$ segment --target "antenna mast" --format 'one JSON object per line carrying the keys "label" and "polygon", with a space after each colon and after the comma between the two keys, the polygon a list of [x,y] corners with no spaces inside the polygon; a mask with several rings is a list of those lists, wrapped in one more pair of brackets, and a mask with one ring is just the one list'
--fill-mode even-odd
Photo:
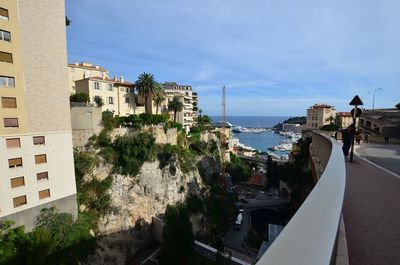
{"label": "antenna mast", "polygon": [[224,174],[225,172],[225,164],[224,166],[225,159],[226,139],[226,90],[225,86],[223,86],[222,91],[222,117],[221,136],[221,174]]}

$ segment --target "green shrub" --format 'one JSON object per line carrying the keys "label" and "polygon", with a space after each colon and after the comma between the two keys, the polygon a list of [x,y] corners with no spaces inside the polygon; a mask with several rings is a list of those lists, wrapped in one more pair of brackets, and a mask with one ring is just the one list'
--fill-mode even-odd
{"label": "green shrub", "polygon": [[186,202],[187,208],[190,213],[195,213],[202,212],[200,213],[204,212],[204,205],[205,207],[203,200],[196,195],[194,195],[189,197],[188,197]]}
{"label": "green shrub", "polygon": [[90,98],[88,94],[84,93],[75,93],[70,96],[70,102],[89,102],[90,100]]}
{"label": "green shrub", "polygon": [[93,169],[95,165],[96,161],[95,154],[90,152],[83,152],[75,151],[74,154],[74,159],[75,171],[76,175],[79,179],[83,177],[86,174],[90,173]]}
{"label": "green shrub", "polygon": [[121,136],[117,137],[114,143],[115,158],[115,162],[114,164],[116,171],[122,174],[135,176],[139,173],[140,169],[144,162],[154,159],[156,155],[156,151],[155,138],[151,134],[145,133],[140,133],[136,136]]}

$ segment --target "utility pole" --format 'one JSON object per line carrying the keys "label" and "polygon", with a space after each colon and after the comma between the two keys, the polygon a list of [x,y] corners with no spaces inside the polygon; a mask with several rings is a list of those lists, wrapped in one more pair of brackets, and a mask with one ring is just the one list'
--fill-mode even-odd
{"label": "utility pole", "polygon": [[226,90],[225,86],[223,86],[222,91],[222,123],[220,136],[221,148],[220,146],[221,152],[221,174],[224,174],[225,172],[225,159],[226,139],[226,94]]}

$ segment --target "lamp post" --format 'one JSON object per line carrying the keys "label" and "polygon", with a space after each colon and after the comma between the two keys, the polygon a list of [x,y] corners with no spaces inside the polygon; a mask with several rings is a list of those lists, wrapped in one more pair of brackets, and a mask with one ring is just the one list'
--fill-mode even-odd
{"label": "lamp post", "polygon": [[356,95],[349,104],[350,105],[354,106],[354,108],[351,112],[353,119],[352,130],[351,147],[350,158],[350,162],[353,162],[354,146],[355,135],[356,129],[356,118],[360,116],[362,111],[357,107],[364,104],[363,103],[360,98]]}
{"label": "lamp post", "polygon": [[377,88],[379,89],[374,90],[373,95],[373,103],[372,110],[374,110],[375,95],[376,92],[380,90],[382,90],[382,88]]}

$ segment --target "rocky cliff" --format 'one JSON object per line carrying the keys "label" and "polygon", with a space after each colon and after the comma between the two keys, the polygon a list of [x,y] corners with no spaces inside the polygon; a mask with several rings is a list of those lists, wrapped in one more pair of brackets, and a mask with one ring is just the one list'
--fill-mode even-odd
{"label": "rocky cliff", "polygon": [[[176,166],[176,174],[171,174],[168,165],[162,169],[159,168],[159,163],[157,160],[153,162],[145,162],[142,167],[139,175],[134,177],[115,174],[112,175],[113,179],[112,185],[109,191],[112,199],[112,211],[100,219],[98,223],[100,233],[102,238],[98,240],[98,246],[95,253],[90,259],[90,264],[125,264],[127,258],[151,241],[152,237],[151,230],[151,221],[153,216],[162,215],[165,211],[168,204],[172,205],[178,202],[184,201],[189,195],[196,194],[200,194],[204,185],[199,173],[197,170],[184,174],[180,169],[178,163]],[[97,175],[101,178],[109,174],[110,167],[102,165],[96,168],[93,175]],[[201,224],[196,224],[194,228],[197,230],[201,229]],[[203,218],[196,217],[197,223]],[[205,165],[210,163],[208,160]]]}

